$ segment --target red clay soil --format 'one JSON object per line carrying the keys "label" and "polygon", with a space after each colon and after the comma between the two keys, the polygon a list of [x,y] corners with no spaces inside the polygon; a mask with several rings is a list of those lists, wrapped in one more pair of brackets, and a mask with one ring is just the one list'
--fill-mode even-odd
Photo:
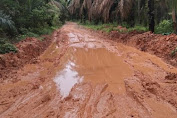
{"label": "red clay soil", "polygon": [[110,39],[117,41],[115,42],[120,42],[127,45],[135,47],[138,49],[142,51],[148,52],[157,56],[164,59],[166,62],[176,67],[177,67],[177,53],[175,56],[171,56],[172,51],[176,49],[177,47],[177,35],[175,34],[168,35],[154,34],[150,32],[140,33],[135,31],[128,33],[122,34],[124,33],[119,33],[115,31],[113,32],[112,32],[108,35]]}
{"label": "red clay soil", "polygon": [[24,65],[32,63],[36,63],[37,61],[37,57],[42,54],[45,50],[50,44],[52,40],[51,41],[52,36],[44,36],[44,39],[41,41],[35,38],[27,38],[24,40],[19,42],[16,46],[18,48],[18,52],[16,53],[7,53],[9,54],[0,55],[0,84],[3,80],[7,80],[11,79],[13,81],[17,81],[17,77],[15,76],[17,71],[18,70],[24,66]]}

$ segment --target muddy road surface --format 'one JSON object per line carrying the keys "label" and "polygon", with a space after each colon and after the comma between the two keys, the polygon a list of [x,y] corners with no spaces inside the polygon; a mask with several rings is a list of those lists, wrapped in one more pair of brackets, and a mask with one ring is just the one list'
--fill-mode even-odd
{"label": "muddy road surface", "polygon": [[73,23],[68,23],[59,30],[55,32],[52,43],[38,59],[36,63],[26,65],[15,73],[19,81],[4,80],[0,86],[0,118],[78,118],[159,118],[177,118],[177,68],[167,64],[157,57],[153,55],[137,50],[137,49],[120,44],[107,39],[105,37],[87,30]]}

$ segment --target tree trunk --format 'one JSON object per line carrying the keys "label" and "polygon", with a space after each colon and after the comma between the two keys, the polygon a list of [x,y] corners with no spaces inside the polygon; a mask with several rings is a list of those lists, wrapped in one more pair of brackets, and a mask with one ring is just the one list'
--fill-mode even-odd
{"label": "tree trunk", "polygon": [[174,32],[177,33],[177,29],[176,16],[175,9],[173,7],[172,14],[173,24],[174,28]]}
{"label": "tree trunk", "polygon": [[140,24],[140,0],[138,0],[138,24]]}
{"label": "tree trunk", "polygon": [[155,23],[154,18],[154,0],[148,0],[148,6],[149,10],[148,15],[149,13],[149,30],[152,32],[154,32]]}

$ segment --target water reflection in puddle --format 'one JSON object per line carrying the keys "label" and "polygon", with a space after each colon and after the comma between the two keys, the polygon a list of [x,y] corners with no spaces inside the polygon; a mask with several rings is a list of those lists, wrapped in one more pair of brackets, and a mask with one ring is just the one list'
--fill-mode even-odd
{"label": "water reflection in puddle", "polygon": [[[82,41],[78,42],[76,42],[82,39],[82,38],[70,33],[68,35],[70,42],[70,47],[62,58],[66,64],[62,63],[64,67],[55,78],[54,81],[59,89],[61,94],[64,98],[68,96],[71,90],[74,86],[74,85],[83,81],[90,82],[95,84],[102,83],[107,83],[109,87],[108,88],[110,91],[115,92],[120,94],[124,94],[126,90],[125,91],[124,79],[132,75],[132,70],[130,69],[128,64],[124,63],[124,59],[120,56],[119,56],[115,53],[111,52],[106,49],[105,49],[103,44],[99,42],[91,40],[92,41],[83,42]],[[85,41],[85,37],[84,40]]]}
{"label": "water reflection in puddle", "polygon": [[125,91],[124,79],[132,75],[132,72],[128,65],[124,62],[122,58],[114,53],[110,52],[107,50],[103,48],[98,48],[94,49],[88,48],[88,51],[83,48],[75,48],[71,47],[73,48],[69,48],[65,58],[63,59],[69,60],[69,62],[63,65],[64,69],[60,71],[60,72],[54,81],[56,82],[58,89],[59,87],[60,92],[63,97],[68,97],[69,93],[74,85],[83,81],[88,82],[90,82],[94,84],[103,83],[107,83],[108,85],[108,90],[115,93],[124,94],[126,90]]}
{"label": "water reflection in puddle", "polygon": [[70,60],[66,65],[64,69],[58,74],[59,75],[55,77],[54,81],[57,85],[57,86],[60,91],[60,93],[63,97],[64,98],[68,96],[71,90],[74,85],[83,81],[83,77],[81,77],[77,74],[79,73],[77,72],[72,68],[76,65],[72,62]]}

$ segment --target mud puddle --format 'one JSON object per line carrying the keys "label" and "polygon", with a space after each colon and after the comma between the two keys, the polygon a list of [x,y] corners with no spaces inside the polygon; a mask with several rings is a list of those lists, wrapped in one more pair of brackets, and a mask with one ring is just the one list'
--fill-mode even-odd
{"label": "mud puddle", "polygon": [[118,93],[121,94],[125,93],[124,77],[125,78],[132,76],[132,71],[129,66],[129,65],[125,63],[123,59],[115,53],[113,53],[103,48],[94,48],[96,49],[90,48],[86,48],[88,49],[82,48],[77,48],[73,47],[68,50],[69,54],[67,52],[68,60],[64,65],[64,69],[61,70],[55,78],[54,81],[57,85],[60,91],[61,94],[62,92],[63,97],[66,97],[75,84],[83,82],[91,82],[96,84],[101,83],[107,83],[108,85],[108,89],[112,92]]}
{"label": "mud puddle", "polygon": [[92,37],[87,35],[83,35],[76,33],[68,33],[69,41],[69,47],[67,51],[62,59],[62,69],[59,70],[54,80],[55,84],[56,82],[57,87],[64,98],[68,96],[72,88],[77,84],[86,82],[90,82],[95,85],[100,83],[104,84],[104,83],[108,84],[107,90],[114,93],[119,94],[125,94],[126,92],[125,83],[125,79],[132,77],[136,71],[140,72],[144,74],[158,78],[160,76],[165,76],[165,71],[173,72],[177,72],[175,68],[169,66],[159,59],[154,56],[136,50],[136,49],[119,44],[115,46],[95,39]]}

